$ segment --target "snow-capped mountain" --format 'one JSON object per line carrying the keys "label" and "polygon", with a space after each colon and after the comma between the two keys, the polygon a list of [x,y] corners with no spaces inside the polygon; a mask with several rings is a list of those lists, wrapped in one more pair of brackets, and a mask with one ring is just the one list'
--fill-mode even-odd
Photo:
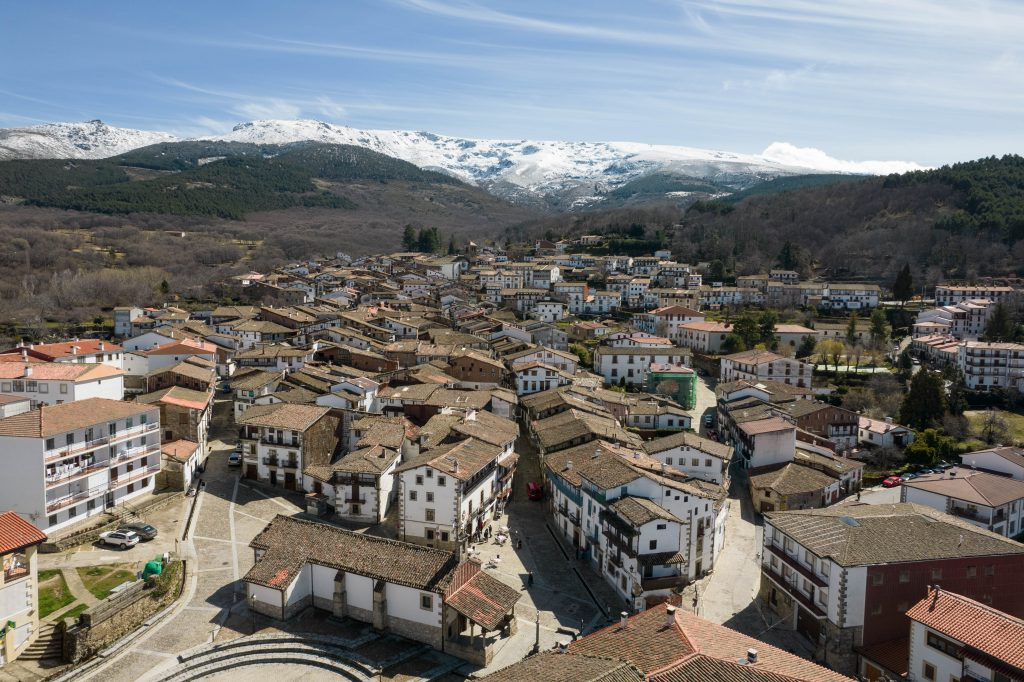
{"label": "snow-capped mountain", "polygon": [[[539,198],[576,206],[599,203],[603,192],[655,171],[714,182],[729,188],[740,189],[760,181],[786,175],[828,172],[875,174],[919,169],[920,165],[903,162],[850,162],[833,159],[819,150],[799,148],[785,143],[774,143],[761,154],[743,154],[676,146],[621,142],[582,142],[472,139],[409,131],[364,130],[312,120],[260,120],[237,125],[227,133],[205,136],[199,139],[269,144],[279,144],[303,141],[356,145],[413,163],[425,169],[439,170],[513,200],[526,201]],[[113,128],[97,120],[82,124],[60,123],[26,128],[0,129],[0,158],[105,158],[145,145],[178,140],[172,134]]]}
{"label": "snow-capped mountain", "polygon": [[0,129],[0,160],[15,159],[63,158],[84,159],[100,159],[124,153],[140,147],[158,143],[177,141],[177,137],[167,133],[112,127],[98,120],[81,123],[54,123],[22,128]]}

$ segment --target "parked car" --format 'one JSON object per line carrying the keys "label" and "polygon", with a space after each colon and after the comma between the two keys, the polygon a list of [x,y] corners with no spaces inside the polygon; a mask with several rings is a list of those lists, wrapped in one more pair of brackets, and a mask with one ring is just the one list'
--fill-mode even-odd
{"label": "parked car", "polygon": [[916,477],[916,475],[912,473],[908,472],[909,473],[905,473],[901,476],[900,477],[901,481],[905,482],[911,480]]}
{"label": "parked car", "polygon": [[527,485],[528,498],[534,501],[538,501],[542,500],[544,496],[543,487],[539,484],[535,482],[528,482]]}
{"label": "parked car", "polygon": [[142,540],[148,541],[153,539],[157,536],[158,532],[156,528],[148,523],[138,522],[123,525],[117,529],[120,532],[134,532]]}
{"label": "parked car", "polygon": [[900,477],[894,475],[888,477],[882,481],[882,486],[888,488],[895,487],[901,485],[902,481]]}
{"label": "parked car", "polygon": [[714,414],[706,414],[703,419],[704,425],[709,428],[714,426],[715,422],[715,418]]}
{"label": "parked car", "polygon": [[235,450],[230,453],[228,457],[228,467],[237,467],[241,466],[242,462],[242,454],[240,450]]}
{"label": "parked car", "polygon": [[102,544],[118,547],[125,550],[138,544],[140,540],[138,535],[134,532],[129,530],[114,530],[101,533],[99,539]]}

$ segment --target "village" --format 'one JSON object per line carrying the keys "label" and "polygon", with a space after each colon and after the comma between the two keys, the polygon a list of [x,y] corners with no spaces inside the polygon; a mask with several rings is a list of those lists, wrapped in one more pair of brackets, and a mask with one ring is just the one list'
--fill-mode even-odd
{"label": "village", "polygon": [[0,448],[7,464],[0,485],[0,680],[232,680],[256,673],[290,680],[289,664],[316,669],[301,679],[462,680],[1024,680],[1024,415],[1024,346],[1009,339],[1024,298],[1021,281],[947,282],[925,291],[904,280],[892,284],[832,281],[781,268],[722,282],[710,263],[677,263],[668,249],[645,255],[596,255],[597,235],[514,245],[468,243],[444,256],[411,251],[355,258],[344,255],[228,277],[230,300],[195,301],[169,295],[161,307],[114,307],[106,330],[68,337],[24,338],[0,350]]}

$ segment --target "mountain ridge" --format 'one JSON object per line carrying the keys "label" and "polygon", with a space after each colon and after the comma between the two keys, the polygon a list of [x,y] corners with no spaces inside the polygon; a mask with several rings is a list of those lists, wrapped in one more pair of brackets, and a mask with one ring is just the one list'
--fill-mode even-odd
{"label": "mountain ridge", "polygon": [[313,120],[260,120],[241,123],[224,133],[182,139],[167,133],[118,128],[96,121],[79,124],[58,123],[26,128],[0,129],[0,160],[22,158],[110,158],[154,143],[182,141],[215,141],[278,144],[308,141],[359,146],[418,165],[421,169],[440,171],[516,203],[534,203],[557,209],[592,209],[607,205],[607,193],[631,181],[652,173],[666,173],[711,183],[736,191],[779,177],[825,172],[880,174],[924,168],[909,162],[847,162],[831,159],[818,150],[802,150],[786,143],[773,143],[761,154],[744,154],[680,146],[625,142],[582,142],[461,138],[420,131],[365,130]]}

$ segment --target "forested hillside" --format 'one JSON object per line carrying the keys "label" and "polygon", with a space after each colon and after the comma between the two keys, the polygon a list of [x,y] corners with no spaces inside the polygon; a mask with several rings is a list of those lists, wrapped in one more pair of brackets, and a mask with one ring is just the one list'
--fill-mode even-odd
{"label": "forested hillside", "polygon": [[[20,160],[0,162],[0,195],[9,202],[110,214],[150,213],[211,216],[241,220],[247,213],[301,206],[352,209],[356,204],[344,195],[344,188],[329,184],[361,180],[381,182],[396,181],[453,184],[462,184],[447,175],[422,170],[411,164],[360,147],[306,143],[287,145],[262,145],[216,142],[184,142],[153,145],[105,160],[89,161]],[[141,174],[134,171],[139,168],[161,172]]]}
{"label": "forested hillside", "polygon": [[[1004,156],[903,175],[859,179],[752,196],[734,204],[721,201],[701,201],[682,211],[665,206],[559,216],[516,228],[510,236],[526,239],[590,233],[635,237],[655,239],[660,231],[669,237],[674,257],[684,262],[719,261],[727,275],[751,274],[780,264],[837,278],[889,283],[905,262],[910,264],[918,287],[949,278],[972,278],[991,275],[1024,275],[1024,157]],[[784,264],[779,258],[787,241],[791,246]],[[775,182],[777,190],[784,188],[784,182]]]}

